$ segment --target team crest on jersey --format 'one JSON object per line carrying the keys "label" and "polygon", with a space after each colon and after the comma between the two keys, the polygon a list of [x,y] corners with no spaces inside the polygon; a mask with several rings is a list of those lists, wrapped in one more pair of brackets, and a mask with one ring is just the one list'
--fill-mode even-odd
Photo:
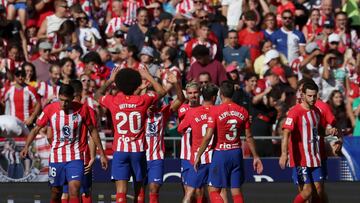
{"label": "team crest on jersey", "polygon": [[291,118],[287,118],[285,122],[286,125],[292,125],[293,119]]}
{"label": "team crest on jersey", "polygon": [[73,114],[72,117],[72,119],[75,123],[78,119],[78,114]]}
{"label": "team crest on jersey", "polygon": [[64,125],[62,129],[62,131],[65,137],[69,137],[71,134],[71,128],[69,126],[65,125]]}
{"label": "team crest on jersey", "polygon": [[147,125],[146,134],[147,137],[151,137],[156,136],[158,131],[157,128],[157,123],[153,122],[152,123],[148,123]]}

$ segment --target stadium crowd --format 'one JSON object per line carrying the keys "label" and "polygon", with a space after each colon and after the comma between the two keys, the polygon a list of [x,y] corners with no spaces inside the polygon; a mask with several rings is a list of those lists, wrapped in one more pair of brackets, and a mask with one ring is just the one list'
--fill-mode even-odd
{"label": "stadium crowd", "polygon": [[[111,99],[104,95],[117,95],[118,85],[107,83],[115,80],[112,73],[129,68],[140,72],[144,87],[165,95],[155,108],[168,113],[162,128],[166,136],[182,136],[177,131],[182,111],[181,105],[184,101],[190,105],[198,99],[200,103],[207,102],[203,95],[199,95],[203,87],[213,84],[219,87],[225,81],[229,81],[235,89],[231,99],[249,112],[250,128],[252,136],[280,136],[289,109],[301,100],[301,84],[311,79],[319,87],[319,97],[335,115],[337,128],[344,135],[360,136],[360,0],[184,0],[1,0],[0,5],[0,58],[1,114],[15,116],[31,129],[42,111],[46,107],[59,100],[59,91],[63,85],[71,85],[79,102],[85,103],[94,110],[93,123],[97,123],[97,128],[112,137],[112,110],[109,103]],[[259,156],[280,156],[280,140],[276,139],[256,140],[256,151]],[[53,132],[43,127],[37,140],[43,139],[51,138]],[[184,152],[190,143],[183,139],[181,143],[181,159],[188,155]],[[253,156],[252,146],[244,145],[243,150],[244,156]],[[165,156],[173,153],[173,148],[166,145]],[[221,97],[219,93],[214,104],[221,104]],[[112,155],[112,149],[105,147],[105,152]],[[156,87],[157,81],[165,92]],[[129,77],[137,77],[129,71]],[[164,157],[160,152],[155,156]],[[63,90],[65,96],[68,90]]]}

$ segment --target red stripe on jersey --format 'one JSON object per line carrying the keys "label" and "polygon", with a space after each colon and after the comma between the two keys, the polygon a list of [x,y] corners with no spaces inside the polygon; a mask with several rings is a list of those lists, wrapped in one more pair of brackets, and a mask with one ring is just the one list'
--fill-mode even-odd
{"label": "red stripe on jersey", "polygon": [[[187,129],[183,134],[181,138],[181,144],[180,159],[189,160],[191,159],[191,152],[190,143],[191,133],[191,129]],[[189,104],[184,104],[179,108],[178,113],[179,121],[181,122],[184,118],[187,112],[190,108]]]}

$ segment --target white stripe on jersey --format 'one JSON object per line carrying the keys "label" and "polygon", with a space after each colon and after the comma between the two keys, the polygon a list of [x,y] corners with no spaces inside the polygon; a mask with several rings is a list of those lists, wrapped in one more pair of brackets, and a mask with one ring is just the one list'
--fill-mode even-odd
{"label": "white stripe on jersey", "polygon": [[[53,130],[53,139],[51,145],[50,158],[50,162],[55,162],[54,153],[54,149],[56,145],[56,141],[58,134],[57,136],[57,131],[55,130]],[[52,129],[56,129],[56,114],[53,114],[51,118],[51,121]]]}
{"label": "white stripe on jersey", "polygon": [[315,155],[314,157],[315,151],[314,139],[317,139],[314,137],[313,130],[314,126],[316,126],[316,121],[313,121],[312,117],[312,113],[310,110],[308,113],[307,111],[307,115],[309,122],[309,123],[312,128],[310,130],[310,156],[311,160],[316,168],[317,166],[317,161]]}
{"label": "white stripe on jersey", "polygon": [[28,107],[29,101],[29,92],[25,90],[27,89],[25,88],[24,87],[23,99],[24,103],[23,101],[23,106],[24,112],[23,110],[24,115],[24,119],[25,121],[28,117],[29,119],[29,111]]}
{"label": "white stripe on jersey", "polygon": [[[75,140],[74,148],[75,152],[75,159],[77,160],[81,159],[80,154],[79,141],[80,143],[80,138],[79,136],[77,140]],[[78,126],[77,124],[76,135],[81,136],[80,133],[82,122],[82,118],[78,113],[76,116],[77,122]]]}
{"label": "white stripe on jersey", "polygon": [[[66,161],[62,159],[62,150],[65,144],[65,142],[62,142],[60,141],[58,147],[57,152],[58,162],[61,162]],[[64,111],[61,110],[60,113],[60,118],[59,116],[60,121],[59,128],[63,127],[64,125],[64,118],[65,116]],[[60,140],[62,137],[64,137],[63,132],[63,130],[59,130],[60,134],[58,135]],[[55,130],[58,128],[53,129]]]}
{"label": "white stripe on jersey", "polygon": [[303,138],[303,142],[304,152],[306,159],[306,164],[307,166],[311,166],[310,158],[309,155],[308,151],[309,151],[308,147],[309,139],[308,141],[307,130],[307,123],[305,118],[303,115],[302,120],[302,126]]}
{"label": "white stripe on jersey", "polygon": [[[71,154],[72,154],[71,150],[71,146],[70,141],[64,141],[66,144],[65,148],[66,150],[66,159],[65,161],[71,160]],[[68,117],[69,128],[72,129],[73,129],[74,125],[73,127],[72,112],[65,116]],[[70,134],[69,139],[73,139],[74,137],[73,131],[71,130]],[[64,124],[66,121],[64,116],[64,118]],[[62,127],[60,126],[60,130],[62,131],[64,130],[61,130]]]}

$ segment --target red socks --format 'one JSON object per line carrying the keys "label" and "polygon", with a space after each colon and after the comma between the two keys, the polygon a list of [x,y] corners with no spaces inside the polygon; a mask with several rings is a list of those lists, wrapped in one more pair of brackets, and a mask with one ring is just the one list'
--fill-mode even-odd
{"label": "red socks", "polygon": [[81,196],[82,202],[83,203],[92,203],[92,200],[91,195],[83,195]]}
{"label": "red socks", "polygon": [[196,203],[201,203],[206,202],[202,200],[204,200],[204,196],[199,196],[197,197],[196,198]]}
{"label": "red socks", "polygon": [[116,193],[116,202],[119,203],[126,203],[127,202],[126,197],[126,193]]}
{"label": "red socks", "polygon": [[149,201],[150,199],[149,203],[159,203],[159,194],[157,193],[150,193],[149,196]]}
{"label": "red socks", "polygon": [[299,193],[295,198],[293,202],[294,203],[304,203],[305,201],[301,195]]}
{"label": "red socks", "polygon": [[137,201],[134,202],[139,203],[145,203],[145,194],[143,186],[140,190],[138,195],[136,196],[138,197],[135,197]]}
{"label": "red socks", "polygon": [[243,195],[241,194],[236,195],[232,196],[234,203],[243,203],[244,202],[243,197]]}
{"label": "red socks", "polygon": [[61,199],[61,203],[68,203],[68,199]]}
{"label": "red socks", "polygon": [[80,203],[80,199],[78,198],[70,198],[69,203]]}
{"label": "red socks", "polygon": [[221,196],[220,197],[220,192],[214,191],[212,192],[210,192],[210,199],[211,203],[224,203],[224,202]]}

